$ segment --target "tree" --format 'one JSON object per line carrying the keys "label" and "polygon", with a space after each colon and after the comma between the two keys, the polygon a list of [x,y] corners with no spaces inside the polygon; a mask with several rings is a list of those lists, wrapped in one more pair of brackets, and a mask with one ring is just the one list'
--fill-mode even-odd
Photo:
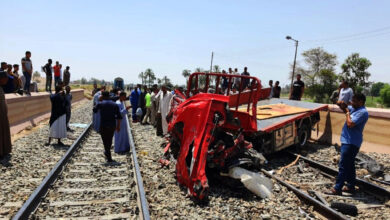
{"label": "tree", "polygon": [[157,78],[157,82],[158,86],[161,86],[162,84],[162,79],[161,78]]}
{"label": "tree", "polygon": [[146,81],[146,75],[143,73],[145,72],[141,72],[138,76],[139,79],[140,77],[142,84],[143,85],[144,85]]}
{"label": "tree", "polygon": [[304,59],[304,65],[297,64],[295,73],[301,73],[306,88],[304,93],[311,97],[317,102],[329,102],[329,97],[332,93],[337,87],[337,76],[335,73],[335,67],[337,64],[337,55],[329,53],[322,48],[318,47],[303,52],[302,55]]}
{"label": "tree", "polygon": [[154,82],[156,79],[154,72],[149,68],[147,69],[146,69],[143,75],[144,75],[145,79],[145,83],[149,84],[148,85],[148,87],[152,87],[151,86]]}
{"label": "tree", "polygon": [[87,79],[83,77],[82,77],[80,82],[82,83],[80,84],[87,84]]}
{"label": "tree", "polygon": [[221,72],[220,67],[219,65],[214,65],[212,71],[216,73],[217,73]]}
{"label": "tree", "polygon": [[332,70],[328,69],[323,69],[317,74],[318,80],[322,82],[323,83],[317,83],[312,85],[305,90],[306,94],[307,94],[311,97],[314,97],[314,101],[316,102],[323,103],[329,103],[330,101],[330,97],[333,91],[337,89],[337,84],[335,83],[338,77]]}
{"label": "tree", "polygon": [[163,76],[162,81],[163,85],[167,85],[171,84],[171,83],[170,79],[166,76]]}
{"label": "tree", "polygon": [[342,72],[340,77],[344,80],[348,81],[351,88],[355,90],[356,86],[366,87],[370,85],[370,82],[367,81],[371,74],[366,70],[371,66],[371,62],[366,58],[362,57],[360,57],[359,53],[354,53],[349,56],[341,66]]}
{"label": "tree", "polygon": [[198,67],[194,69],[196,70],[193,72],[204,72],[203,68]]}
{"label": "tree", "polygon": [[382,89],[380,91],[380,95],[381,101],[384,105],[389,107],[390,105],[390,85],[386,83]]}
{"label": "tree", "polygon": [[187,69],[184,69],[182,72],[183,77],[187,78],[186,79],[191,75],[191,71]]}
{"label": "tree", "polygon": [[306,68],[298,66],[296,73],[301,73],[302,76],[307,86],[309,86],[313,85],[317,83],[321,83],[320,79],[317,76],[319,75],[320,71],[325,69],[328,70],[334,71],[334,68],[337,64],[337,56],[334,54],[329,53],[322,48],[323,47],[317,47],[319,48],[314,48],[303,52],[302,55],[304,59],[305,65],[306,63]]}
{"label": "tree", "polygon": [[375,96],[376,97],[380,95],[380,91],[385,85],[385,83],[381,82],[376,82],[378,83],[373,83],[371,86],[370,94],[371,96]]}

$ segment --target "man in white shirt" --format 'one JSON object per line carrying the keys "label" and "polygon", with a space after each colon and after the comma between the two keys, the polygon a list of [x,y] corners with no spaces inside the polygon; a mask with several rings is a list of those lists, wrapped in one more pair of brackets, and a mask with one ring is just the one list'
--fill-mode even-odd
{"label": "man in white shirt", "polygon": [[352,88],[350,88],[348,83],[347,81],[343,81],[341,85],[341,88],[339,94],[339,98],[337,102],[337,105],[341,108],[347,108],[345,107],[351,105],[352,101],[352,98],[354,94]]}

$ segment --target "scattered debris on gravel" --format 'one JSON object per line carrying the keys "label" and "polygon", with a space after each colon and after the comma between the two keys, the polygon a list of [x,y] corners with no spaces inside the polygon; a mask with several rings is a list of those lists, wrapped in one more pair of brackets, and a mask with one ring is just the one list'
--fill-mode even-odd
{"label": "scattered debris on gravel", "polygon": [[210,188],[209,200],[208,204],[198,204],[187,196],[187,192],[177,184],[175,177],[175,164],[173,160],[168,168],[162,168],[158,161],[162,155],[163,150],[160,146],[164,141],[164,139],[155,135],[155,129],[150,125],[146,125],[132,124],[132,131],[135,141],[147,198],[149,203],[151,218],[154,219],[272,219],[292,219],[305,218],[307,212],[311,218],[317,218],[317,216],[313,216],[311,208],[304,204],[290,191],[273,181],[273,198],[261,199],[257,197],[252,193],[245,189],[230,188],[225,185],[216,183],[216,185]]}

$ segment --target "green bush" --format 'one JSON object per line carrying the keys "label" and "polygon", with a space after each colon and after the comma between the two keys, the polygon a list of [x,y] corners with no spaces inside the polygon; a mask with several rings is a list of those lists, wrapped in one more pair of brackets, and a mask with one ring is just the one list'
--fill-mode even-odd
{"label": "green bush", "polygon": [[380,91],[380,95],[381,101],[385,106],[390,107],[390,86],[389,84],[385,84],[383,88]]}

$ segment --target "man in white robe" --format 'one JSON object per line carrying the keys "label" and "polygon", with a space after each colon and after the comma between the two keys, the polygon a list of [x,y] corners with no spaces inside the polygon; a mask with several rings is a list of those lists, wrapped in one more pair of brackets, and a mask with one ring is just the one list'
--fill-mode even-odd
{"label": "man in white robe", "polygon": [[166,86],[163,85],[159,94],[158,93],[159,107],[158,111],[161,113],[162,123],[163,136],[164,135],[166,135],[168,131],[168,124],[166,120],[166,116],[167,116],[170,110],[170,105],[173,94],[172,93],[167,91]]}

